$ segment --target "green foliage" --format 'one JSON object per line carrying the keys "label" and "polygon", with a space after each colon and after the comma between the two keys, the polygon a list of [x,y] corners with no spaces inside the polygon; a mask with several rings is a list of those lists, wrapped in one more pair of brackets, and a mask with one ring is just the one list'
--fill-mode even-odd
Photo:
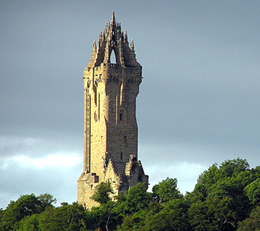
{"label": "green foliage", "polygon": [[246,160],[240,159],[224,161],[218,169],[216,164],[211,166],[208,170],[204,171],[200,176],[193,192],[187,195],[187,198],[191,204],[189,211],[190,222],[195,230],[236,230],[239,222],[243,220],[248,214],[251,208],[248,197],[245,194],[244,188],[256,178],[254,171],[249,169],[249,165]]}
{"label": "green foliage", "polygon": [[245,187],[252,182],[257,179],[257,175],[255,173],[254,169],[250,170],[249,170],[242,172],[241,172],[235,177],[237,181],[239,181],[242,187]]}
{"label": "green foliage", "polygon": [[[202,191],[206,188],[208,189],[210,186],[216,183],[220,180],[222,179],[226,179],[228,177],[237,177],[239,174],[249,170],[249,165],[247,161],[239,158],[232,160],[228,160],[224,162],[218,167],[217,164],[214,164],[201,174],[198,179],[197,184],[197,188]],[[205,187],[200,187],[203,186]]]}
{"label": "green foliage", "polygon": [[92,208],[90,213],[89,214],[91,217],[91,221],[87,224],[91,224],[91,225],[87,227],[90,228],[93,230],[95,230],[99,228],[102,230],[115,230],[117,225],[120,223],[121,223],[121,218],[116,208],[116,202],[112,201],[107,202],[109,203],[103,204],[102,204],[98,207],[94,207]]}
{"label": "green foliage", "polygon": [[52,208],[48,207],[44,212],[40,214],[39,219],[39,230],[58,231],[67,230],[71,231],[82,230],[86,230],[85,216],[85,212],[84,208],[76,203],[71,204],[73,205],[69,205],[61,206],[56,208]]}
{"label": "green foliage", "polygon": [[206,185],[204,186],[208,187],[212,185],[218,181],[221,177],[221,174],[219,168],[218,169],[217,164],[213,164],[212,166],[207,169],[209,170],[204,171],[199,177],[197,181],[198,184],[201,185]]}
{"label": "green foliage", "polygon": [[248,162],[240,158],[233,160],[228,160],[224,162],[219,166],[215,164],[211,166],[200,175],[193,191],[183,196],[177,188],[177,179],[173,178],[167,178],[154,186],[151,193],[147,192],[147,188],[145,184],[140,183],[135,186],[130,188],[125,194],[121,194],[114,200],[110,197],[113,193],[110,183],[101,183],[98,187],[92,198],[101,204],[93,208],[89,211],[76,203],[71,204],[63,203],[58,207],[53,206],[56,200],[51,194],[44,194],[37,197],[33,194],[21,196],[17,201],[11,201],[5,210],[0,210],[0,231],[12,230],[21,231],[57,231],[61,230],[80,231],[114,230],[123,231],[166,231],[170,230],[177,231],[247,231],[260,230],[260,166],[250,170]]}
{"label": "green foliage", "polygon": [[142,183],[138,183],[137,185],[130,188],[127,192],[125,198],[119,205],[119,209],[121,210],[121,214],[124,215],[132,214],[139,211],[144,209],[147,208],[152,199],[152,194],[147,192],[147,187],[146,185]]}
{"label": "green foliage", "polygon": [[245,190],[244,188],[247,197],[249,198],[252,204],[256,204],[260,203],[260,178],[257,178],[257,179],[245,187]]}
{"label": "green foliage", "polygon": [[[236,228],[238,221],[243,220],[249,211],[250,208],[248,199],[244,193],[243,188],[245,187],[235,178],[226,178],[221,180],[211,187],[210,192],[206,201],[210,207],[211,206],[212,210],[208,210],[214,214],[215,219],[220,220],[219,225],[221,228],[224,224]],[[210,200],[216,201],[211,205]]]}
{"label": "green foliage", "polygon": [[15,230],[15,227],[19,221],[23,219],[24,217],[34,215],[32,214],[37,214],[43,211],[43,208],[40,200],[33,194],[29,195],[25,195],[20,197],[16,202],[12,201],[10,203],[7,208],[3,212],[1,216],[0,225],[0,230]]}
{"label": "green foliage", "polygon": [[143,230],[143,227],[145,223],[145,219],[147,214],[145,210],[140,210],[140,211],[133,214],[129,215],[124,218],[122,224],[116,229],[119,231],[130,231]]}
{"label": "green foliage", "polygon": [[102,182],[102,183],[98,185],[96,190],[91,198],[92,199],[101,204],[101,205],[104,204],[108,203],[111,200],[110,195],[111,194],[113,194],[113,191],[110,182]]}
{"label": "green foliage", "polygon": [[228,197],[219,198],[217,197],[209,197],[207,201],[201,202],[197,202],[190,205],[189,212],[189,221],[190,223],[196,231],[205,230],[223,231],[224,230],[236,230],[237,221],[236,220],[236,212],[233,208],[233,202],[232,198]]}
{"label": "green foliage", "polygon": [[206,200],[207,197],[212,185],[216,184],[223,179],[231,178],[235,179],[236,178],[241,181],[244,186],[253,180],[254,176],[253,175],[249,169],[249,165],[247,161],[239,158],[232,160],[228,160],[224,162],[218,167],[217,164],[214,164],[201,174],[198,179],[193,192],[189,195],[189,199],[193,200],[194,203],[197,200]]}
{"label": "green foliage", "polygon": [[11,201],[6,210],[2,210],[0,221],[0,230],[3,231],[9,230],[26,231],[64,230],[81,230],[82,227],[84,227],[84,220],[85,212],[82,206],[76,204],[70,205],[54,208],[52,204],[56,202],[52,195],[48,194],[44,194],[37,197],[34,194],[21,196],[17,201]]}
{"label": "green foliage", "polygon": [[250,167],[247,161],[248,160],[238,158],[237,159],[224,161],[222,164],[221,164],[219,169],[221,170],[222,178],[227,177],[235,177],[241,172],[249,170],[249,166]]}
{"label": "green foliage", "polygon": [[207,213],[208,209],[206,202],[198,201],[191,204],[189,209],[188,211],[189,221],[190,225],[194,228],[195,231],[202,231],[213,230],[211,221]]}
{"label": "green foliage", "polygon": [[39,201],[40,199],[41,205],[44,211],[47,207],[53,207],[53,204],[56,204],[57,201],[56,198],[55,198],[51,195],[47,193],[43,194],[40,194],[42,195],[38,196]]}
{"label": "green foliage", "polygon": [[21,220],[18,224],[18,226],[17,231],[37,231],[41,230],[39,228],[39,221],[38,219],[39,215],[37,214],[32,214],[34,215],[28,216],[26,217]]}
{"label": "green foliage", "polygon": [[166,231],[170,230],[177,231],[190,231],[191,229],[190,224],[189,226],[188,211],[189,206],[188,202],[183,199],[174,199],[169,201],[161,211],[147,218],[143,230],[150,231]]}
{"label": "green foliage", "polygon": [[260,229],[260,206],[257,206],[255,209],[254,208],[250,214],[250,216],[243,221],[241,222],[239,222],[239,229],[238,227],[237,231],[259,231]]}
{"label": "green foliage", "polygon": [[173,199],[177,198],[181,198],[182,196],[180,192],[177,188],[177,180],[175,177],[174,179],[170,178],[167,177],[166,179],[160,182],[159,183],[159,184],[153,186],[152,190],[154,199],[160,202],[161,203],[166,202]]}
{"label": "green foliage", "polygon": [[163,208],[163,206],[159,203],[151,201],[146,208],[129,215],[125,216],[124,217],[117,229],[118,231],[139,230],[144,230],[144,227],[146,223],[150,220],[152,216],[160,212]]}

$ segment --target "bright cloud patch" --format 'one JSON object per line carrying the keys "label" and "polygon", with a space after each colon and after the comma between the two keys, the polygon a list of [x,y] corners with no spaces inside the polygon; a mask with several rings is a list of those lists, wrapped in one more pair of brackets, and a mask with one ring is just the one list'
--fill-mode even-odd
{"label": "bright cloud patch", "polygon": [[23,167],[32,167],[41,168],[54,166],[59,167],[71,167],[76,165],[80,163],[82,160],[78,155],[74,153],[70,154],[66,154],[56,153],[58,154],[53,154],[46,156],[43,158],[32,158],[28,156],[23,155],[17,156],[15,156],[8,160],[8,161],[12,161],[19,165]]}
{"label": "bright cloud patch", "polygon": [[78,150],[73,149],[73,145],[68,142],[64,144],[57,142],[57,140],[41,138],[19,137],[6,137],[0,136],[0,152],[1,168],[5,169],[14,164],[21,167],[39,168],[50,167],[71,167],[77,165],[82,162],[81,155],[76,151]]}

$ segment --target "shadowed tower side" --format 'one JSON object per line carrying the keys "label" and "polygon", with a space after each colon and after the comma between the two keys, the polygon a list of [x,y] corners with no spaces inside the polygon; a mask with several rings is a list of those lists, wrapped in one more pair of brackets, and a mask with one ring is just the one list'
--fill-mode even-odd
{"label": "shadowed tower side", "polygon": [[129,46],[127,32],[121,31],[121,24],[116,22],[114,13],[113,11],[112,19],[106,26],[105,30],[100,34],[98,43],[94,42],[91,58],[84,71],[84,161],[83,172],[78,181],[78,203],[82,204],[89,208],[98,204],[89,198],[93,195],[96,186],[102,182],[110,182],[116,194],[127,191],[130,187],[135,185],[140,182],[148,184],[148,176],[145,174],[137,153],[138,147],[138,131],[136,117],[136,98],[139,92],[139,86],[142,80],[142,67],[136,60],[133,40]]}

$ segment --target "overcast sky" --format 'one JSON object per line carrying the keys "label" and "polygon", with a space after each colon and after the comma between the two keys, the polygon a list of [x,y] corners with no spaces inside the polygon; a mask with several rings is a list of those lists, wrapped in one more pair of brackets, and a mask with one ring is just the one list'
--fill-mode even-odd
{"label": "overcast sky", "polygon": [[5,208],[11,200],[15,200],[21,195],[33,193],[37,195],[49,193],[58,199],[58,203],[66,201],[70,203],[77,200],[77,180],[83,170],[83,71],[90,58],[93,41],[98,39],[100,32],[111,19],[112,11],[116,12],[116,20],[122,23],[122,31],[128,31],[128,39],[134,39],[137,60],[143,67],[143,80],[137,102],[137,117],[139,129],[139,158],[142,162],[146,173],[150,176],[151,186],[168,177],[177,178],[179,189],[183,192],[192,191],[198,176],[212,164],[239,157],[248,160],[251,167],[260,165],[259,155],[260,147],[260,79],[260,29],[260,1],[237,1],[182,0],[156,1],[152,0],[134,1],[47,0],[43,1],[27,0],[0,0],[0,207]]}

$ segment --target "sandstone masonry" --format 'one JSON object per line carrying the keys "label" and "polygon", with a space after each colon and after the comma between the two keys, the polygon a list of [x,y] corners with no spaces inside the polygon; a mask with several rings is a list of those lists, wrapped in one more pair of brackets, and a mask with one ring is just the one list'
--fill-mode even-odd
{"label": "sandstone masonry", "polygon": [[148,184],[148,177],[144,172],[143,168],[137,154],[138,144],[138,131],[136,119],[136,98],[139,92],[139,86],[142,80],[142,67],[136,60],[133,40],[129,47],[127,32],[121,31],[121,24],[116,22],[114,12],[111,21],[107,24],[105,30],[99,35],[98,46],[94,41],[91,58],[84,71],[84,162],[83,172],[78,181],[78,202],[89,208],[99,204],[89,198],[93,195],[97,185],[103,182],[110,182],[113,189],[116,195],[120,192],[126,192],[130,187],[135,185],[140,182]]}

